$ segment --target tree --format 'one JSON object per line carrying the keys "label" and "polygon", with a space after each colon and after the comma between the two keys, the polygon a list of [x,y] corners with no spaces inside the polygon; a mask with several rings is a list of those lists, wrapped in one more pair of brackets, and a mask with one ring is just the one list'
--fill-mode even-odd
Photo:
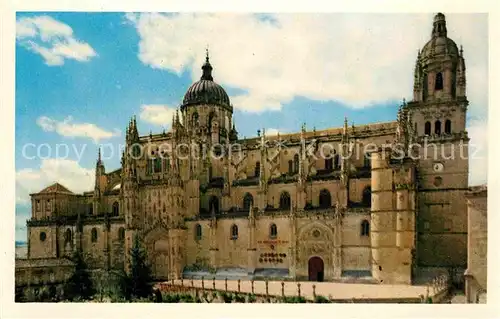
{"label": "tree", "polygon": [[69,279],[64,290],[67,297],[71,300],[78,298],[84,299],[90,299],[95,293],[91,277],[89,270],[80,250],[77,250],[72,257],[75,267],[72,275]]}
{"label": "tree", "polygon": [[147,255],[137,234],[134,238],[134,242],[132,247],[130,250],[130,270],[128,275],[123,279],[126,287],[125,296],[141,298],[149,297],[153,292],[152,282],[153,280],[151,269],[147,262]]}

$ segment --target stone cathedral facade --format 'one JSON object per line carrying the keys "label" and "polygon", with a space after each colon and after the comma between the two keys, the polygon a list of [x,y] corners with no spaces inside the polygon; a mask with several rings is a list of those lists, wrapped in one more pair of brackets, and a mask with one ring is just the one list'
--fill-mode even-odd
{"label": "stone cathedral facade", "polygon": [[181,277],[184,271],[205,270],[217,273],[221,269],[242,269],[249,275],[269,272],[299,280],[330,281],[349,276],[368,277],[377,282],[411,284],[417,269],[428,267],[467,268],[467,207],[464,195],[469,187],[467,150],[466,113],[468,105],[466,94],[466,73],[463,51],[447,35],[445,15],[436,14],[430,39],[419,52],[415,63],[413,100],[401,103],[394,122],[350,126],[346,119],[343,127],[323,130],[308,130],[304,125],[298,133],[268,136],[263,129],[255,138],[240,139],[233,121],[233,107],[225,90],[214,81],[208,55],[202,69],[201,78],[188,89],[169,131],[158,134],[139,135],[135,118],[131,119],[126,131],[126,146],[119,169],[108,172],[99,156],[96,166],[94,190],[77,195],[58,183],[32,195],[32,217],[28,222],[28,259],[63,258],[77,249],[82,249],[90,265],[107,270],[125,266],[134,236],[139,236],[146,248],[155,278],[161,280]]}

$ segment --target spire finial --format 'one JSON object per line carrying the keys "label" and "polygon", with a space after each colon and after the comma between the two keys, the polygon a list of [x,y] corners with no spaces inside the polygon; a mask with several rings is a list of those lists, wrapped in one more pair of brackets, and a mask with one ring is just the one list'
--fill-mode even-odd
{"label": "spire finial", "polygon": [[437,13],[434,18],[433,26],[432,37],[447,37],[447,33],[446,22],[444,14],[440,13]]}
{"label": "spire finial", "polygon": [[209,55],[208,46],[207,44],[206,53],[206,60],[203,66],[202,67],[203,72],[201,78],[201,80],[204,80],[213,81],[213,78],[211,74],[213,68],[212,67],[209,61]]}
{"label": "spire finial", "polygon": [[464,46],[460,45],[460,56],[463,56],[463,47]]}
{"label": "spire finial", "polygon": [[98,163],[101,163],[101,147],[99,147],[98,150]]}

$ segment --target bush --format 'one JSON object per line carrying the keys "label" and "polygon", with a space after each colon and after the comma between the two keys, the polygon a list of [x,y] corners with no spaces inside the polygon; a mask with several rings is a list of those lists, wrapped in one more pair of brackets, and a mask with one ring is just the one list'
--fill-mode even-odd
{"label": "bush", "polygon": [[323,296],[321,296],[317,295],[315,298],[314,302],[317,303],[330,303],[330,300]]}
{"label": "bush", "polygon": [[182,294],[180,297],[180,302],[190,303],[194,303],[195,302],[195,298],[190,294]]}
{"label": "bush", "polygon": [[221,296],[222,298],[225,303],[231,303],[233,299],[233,295],[229,293],[223,292],[222,291]]}
{"label": "bush", "polygon": [[284,303],[305,303],[307,302],[305,298],[301,296],[302,297],[297,296],[294,296],[290,297],[285,297],[282,299]]}
{"label": "bush", "polygon": [[240,303],[245,303],[245,296],[240,294],[235,294],[234,297],[235,302]]}
{"label": "bush", "polygon": [[248,301],[249,303],[253,303],[256,302],[256,296],[253,294],[249,294],[248,297]]}
{"label": "bush", "polygon": [[164,302],[171,303],[179,303],[181,299],[181,296],[178,294],[166,294],[163,299]]}

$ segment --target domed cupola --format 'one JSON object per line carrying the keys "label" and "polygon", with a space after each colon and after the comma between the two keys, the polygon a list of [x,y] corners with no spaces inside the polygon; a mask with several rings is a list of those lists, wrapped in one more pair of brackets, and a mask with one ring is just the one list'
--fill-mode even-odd
{"label": "domed cupola", "polygon": [[192,84],[187,91],[184,97],[181,109],[187,108],[185,107],[190,106],[205,104],[222,106],[232,112],[232,107],[228,96],[225,90],[218,84],[213,81],[212,72],[213,69],[209,61],[208,51],[207,53],[206,60],[202,68],[203,73],[199,81]]}
{"label": "domed cupola", "polygon": [[414,101],[434,102],[445,101],[449,101],[458,98],[463,99],[465,96],[465,63],[462,49],[459,50],[455,42],[447,37],[447,29],[445,17],[442,13],[437,13],[434,18],[431,38],[425,45],[421,51],[419,51],[415,66],[414,81]]}
{"label": "domed cupola", "polygon": [[457,46],[455,42],[447,37],[447,30],[445,17],[443,13],[438,13],[434,18],[432,34],[431,39],[426,43],[421,52],[421,59],[424,60],[432,59],[435,57],[449,55],[447,56],[458,57],[459,55],[459,51]]}

